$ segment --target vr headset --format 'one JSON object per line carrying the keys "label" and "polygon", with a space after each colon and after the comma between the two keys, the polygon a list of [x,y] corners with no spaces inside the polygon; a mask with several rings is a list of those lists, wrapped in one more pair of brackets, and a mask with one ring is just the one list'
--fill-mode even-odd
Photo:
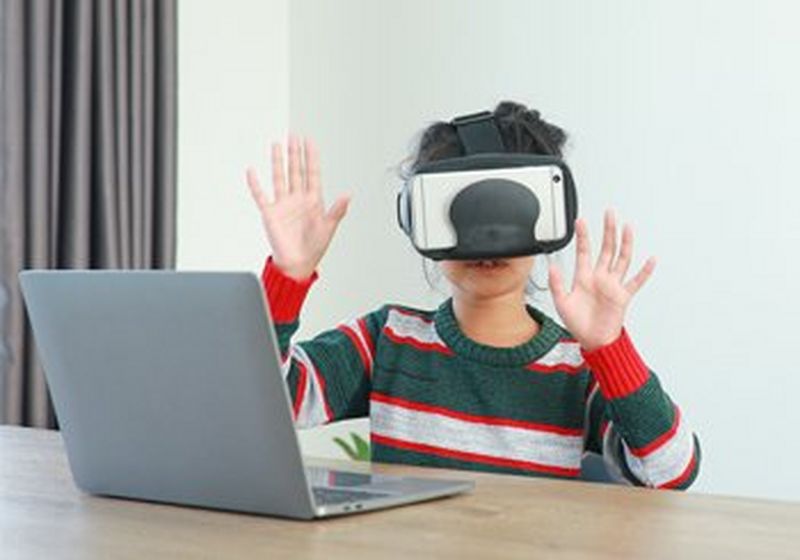
{"label": "vr headset", "polygon": [[415,168],[413,174],[403,185],[397,199],[398,223],[419,253],[434,260],[479,260],[551,253],[565,247],[572,239],[577,211],[577,197],[571,171],[560,158],[553,156],[506,152],[500,133],[491,112],[484,112],[458,117],[452,121],[465,148],[465,155],[427,163]]}

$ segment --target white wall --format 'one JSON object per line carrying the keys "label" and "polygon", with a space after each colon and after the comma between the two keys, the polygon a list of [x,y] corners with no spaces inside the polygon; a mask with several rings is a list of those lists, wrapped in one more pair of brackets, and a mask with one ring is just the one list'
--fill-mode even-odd
{"label": "white wall", "polygon": [[800,500],[798,435],[800,378],[793,352],[800,299],[797,294],[800,187],[796,162],[800,149],[800,75],[794,69],[800,54],[800,36],[794,31],[800,8],[788,1],[533,1],[529,0],[480,2],[407,0],[403,2],[294,0],[290,10],[290,123],[319,137],[325,186],[333,195],[345,187],[356,192],[351,212],[335,239],[305,313],[303,333],[311,334],[346,316],[369,310],[387,300],[426,304],[436,301],[425,285],[417,258],[395,225],[391,174],[386,169],[406,155],[410,137],[429,121],[492,107],[502,97],[528,102],[573,134],[569,158],[577,177],[582,209],[597,240],[603,207],[613,206],[636,226],[639,260],[652,253],[660,259],[655,276],[636,301],[628,322],[636,344],[699,433],[704,451],[703,468],[696,490]]}
{"label": "white wall", "polygon": [[180,269],[241,269],[259,271],[269,251],[257,212],[250,199],[244,178],[245,168],[254,164],[262,174],[268,172],[268,142],[284,135],[288,127],[289,92],[288,75],[288,4],[286,0],[237,0],[226,4],[208,1],[190,1],[180,3],[179,23],[178,218],[177,264]]}
{"label": "white wall", "polygon": [[[177,267],[184,270],[248,270],[259,273],[269,250],[257,211],[251,201],[244,179],[244,169],[255,164],[265,179],[269,176],[268,149],[270,143],[286,136],[289,118],[289,33],[287,0],[232,0],[224,4],[213,1],[181,1],[179,17],[178,230]],[[308,454],[345,458],[330,438],[350,432],[350,424],[342,424],[301,433],[301,443]]]}
{"label": "white wall", "polygon": [[[267,250],[257,217],[246,194],[242,174],[247,163],[259,162],[266,173],[265,147],[288,128],[315,135],[321,144],[324,184],[331,197],[346,188],[355,192],[351,211],[335,239],[304,312],[301,337],[389,301],[433,306],[441,298],[426,287],[418,258],[395,225],[393,165],[406,155],[412,136],[429,121],[491,107],[503,97],[531,103],[573,134],[568,158],[577,177],[582,209],[597,240],[602,209],[610,205],[637,227],[637,256],[658,255],[659,268],[630,311],[629,327],[642,353],[696,428],[704,448],[703,470],[695,490],[800,500],[798,429],[800,410],[792,405],[800,385],[793,357],[794,317],[800,317],[800,302],[792,282],[800,271],[795,249],[800,236],[800,183],[795,159],[800,152],[800,76],[794,69],[800,50],[800,37],[794,31],[800,8],[788,1],[586,1],[497,0],[480,2],[407,0],[393,3],[362,0],[239,0],[224,5],[195,1],[181,3],[179,235],[178,265],[182,268],[258,270]],[[303,440],[313,453],[337,454],[326,433]]]}

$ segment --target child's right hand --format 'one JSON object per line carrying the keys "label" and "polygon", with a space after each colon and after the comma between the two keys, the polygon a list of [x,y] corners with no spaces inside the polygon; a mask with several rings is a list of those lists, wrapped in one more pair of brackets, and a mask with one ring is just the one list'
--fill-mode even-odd
{"label": "child's right hand", "polygon": [[256,172],[251,168],[247,168],[247,181],[252,195],[261,213],[263,225],[273,252],[272,257],[275,264],[287,275],[299,280],[308,278],[315,270],[326,250],[339,223],[345,214],[349,203],[349,195],[340,196],[326,213],[320,181],[319,157],[315,144],[309,139],[305,139],[302,154],[299,140],[294,136],[290,136],[288,150],[288,183],[285,179],[282,144],[272,144],[272,174],[274,194],[271,202],[260,186]]}

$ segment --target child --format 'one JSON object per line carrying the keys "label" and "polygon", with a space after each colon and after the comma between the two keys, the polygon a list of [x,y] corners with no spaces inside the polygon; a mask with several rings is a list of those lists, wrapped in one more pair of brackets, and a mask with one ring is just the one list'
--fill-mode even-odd
{"label": "child", "polygon": [[[526,304],[525,289],[535,260],[533,256],[479,261],[442,261],[443,272],[452,287],[452,296],[433,311],[390,304],[303,342],[291,343],[305,295],[318,276],[315,271],[348,207],[348,197],[340,197],[326,212],[322,197],[318,154],[312,141],[289,137],[287,179],[281,145],[272,145],[274,200],[267,200],[254,172],[248,169],[248,184],[260,211],[273,253],[264,267],[263,280],[284,361],[284,374],[290,390],[297,426],[308,427],[350,417],[370,416],[372,460],[564,478],[579,478],[584,453],[601,454],[610,473],[633,484],[661,488],[687,488],[697,476],[700,456],[697,440],[653,373],[641,359],[622,324],[630,301],[651,275],[656,261],[649,259],[635,276],[625,280],[632,257],[633,232],[625,225],[618,253],[615,215],[606,212],[603,245],[593,268],[586,223],[576,220],[576,269],[572,290],[566,292],[557,266],[549,268],[549,283],[556,308],[567,330],[536,308]],[[566,134],[522,105],[503,101],[493,112],[507,150],[560,156]],[[413,165],[464,154],[453,125],[441,122],[428,127],[421,139]]]}

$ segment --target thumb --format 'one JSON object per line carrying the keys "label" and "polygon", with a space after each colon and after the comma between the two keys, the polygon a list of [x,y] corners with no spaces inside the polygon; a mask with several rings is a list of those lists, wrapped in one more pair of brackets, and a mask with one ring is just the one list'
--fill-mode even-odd
{"label": "thumb", "polygon": [[335,228],[345,215],[349,206],[351,194],[347,193],[336,199],[326,214],[326,218]]}

